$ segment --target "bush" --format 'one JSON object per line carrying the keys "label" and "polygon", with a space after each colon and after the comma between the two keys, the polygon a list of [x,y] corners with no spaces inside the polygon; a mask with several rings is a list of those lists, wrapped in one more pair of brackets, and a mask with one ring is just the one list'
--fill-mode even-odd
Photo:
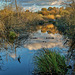
{"label": "bush", "polygon": [[44,24],[44,20],[40,20],[39,23],[39,25],[43,25]]}
{"label": "bush", "polygon": [[54,8],[50,7],[49,6],[48,11],[50,11]]}
{"label": "bush", "polygon": [[[56,51],[51,51],[47,49],[43,49],[45,50],[40,50],[40,54],[39,52],[38,55],[34,57],[35,62],[34,62],[36,66],[35,71],[36,69],[37,73],[39,73],[41,75],[42,74],[43,75],[65,75],[67,71],[67,65],[65,63],[65,57],[60,55],[61,54],[54,52]],[[48,73],[49,74],[47,74],[47,73]]]}
{"label": "bush", "polygon": [[48,15],[47,18],[50,19],[55,19],[55,16],[53,15]]}
{"label": "bush", "polygon": [[42,15],[48,15],[50,14],[46,11],[41,11]]}
{"label": "bush", "polygon": [[56,11],[54,10],[52,10],[51,9],[50,14],[55,15],[56,13]]}
{"label": "bush", "polygon": [[52,28],[50,29],[54,28],[54,25],[53,24],[49,24],[45,26],[48,28]]}
{"label": "bush", "polygon": [[60,19],[61,17],[61,15],[56,15],[56,18]]}
{"label": "bush", "polygon": [[12,39],[16,38],[16,33],[14,31],[10,31],[9,34],[9,38]]}
{"label": "bush", "polygon": [[29,12],[29,10],[26,10],[26,12]]}
{"label": "bush", "polygon": [[47,11],[47,9],[45,8],[40,9],[43,11]]}
{"label": "bush", "polygon": [[60,10],[60,15],[70,15],[70,12],[66,10],[62,10],[61,12]]}

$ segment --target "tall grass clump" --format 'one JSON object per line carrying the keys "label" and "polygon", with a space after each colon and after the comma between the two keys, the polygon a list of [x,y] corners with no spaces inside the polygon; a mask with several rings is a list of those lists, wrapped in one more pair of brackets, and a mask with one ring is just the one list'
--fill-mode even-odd
{"label": "tall grass clump", "polygon": [[34,62],[36,66],[35,69],[35,73],[38,73],[40,75],[65,75],[67,71],[67,65],[65,63],[65,57],[60,55],[60,54],[54,51],[51,51],[47,49],[43,49],[45,50],[41,50],[40,53],[37,53],[39,54],[34,57],[35,62]]}

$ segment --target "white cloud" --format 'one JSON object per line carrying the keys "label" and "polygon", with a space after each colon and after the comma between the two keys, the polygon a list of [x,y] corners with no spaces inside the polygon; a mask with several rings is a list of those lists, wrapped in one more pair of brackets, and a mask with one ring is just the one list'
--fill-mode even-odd
{"label": "white cloud", "polygon": [[59,1],[55,1],[50,4],[52,5],[59,5],[63,2],[60,0]]}
{"label": "white cloud", "polygon": [[[62,42],[63,36],[59,34],[52,34],[42,33],[44,34],[40,33],[40,31],[37,32],[39,33],[36,33],[32,34],[32,38],[35,37],[37,37],[37,39],[28,39],[25,45],[24,46],[24,47],[29,49],[30,50],[37,50],[43,48],[51,48],[58,47],[63,48],[63,40]],[[54,39],[46,39],[46,37],[54,37]],[[43,42],[44,41],[46,42]]]}

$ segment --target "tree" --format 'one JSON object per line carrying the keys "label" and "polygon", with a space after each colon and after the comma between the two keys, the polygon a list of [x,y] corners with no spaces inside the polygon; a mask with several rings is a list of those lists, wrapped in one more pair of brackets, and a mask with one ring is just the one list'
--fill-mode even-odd
{"label": "tree", "polygon": [[15,0],[16,12],[18,12],[17,0]]}

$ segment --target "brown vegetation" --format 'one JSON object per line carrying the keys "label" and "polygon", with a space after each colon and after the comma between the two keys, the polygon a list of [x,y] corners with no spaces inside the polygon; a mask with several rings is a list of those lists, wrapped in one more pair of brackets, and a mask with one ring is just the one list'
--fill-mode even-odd
{"label": "brown vegetation", "polygon": [[43,11],[47,11],[47,9],[45,8],[40,9]]}
{"label": "brown vegetation", "polygon": [[47,16],[46,17],[46,18],[51,19],[55,19],[55,16],[53,15],[49,15]]}
{"label": "brown vegetation", "polygon": [[40,14],[30,12],[26,12],[20,11],[16,12],[13,10],[11,10],[12,8],[10,10],[7,8],[2,9],[4,10],[0,10],[0,35],[3,35],[5,29],[5,32],[8,36],[9,34],[10,33],[8,32],[13,31],[17,33],[21,33],[19,32],[28,30],[31,25],[38,25],[43,23],[44,21],[42,17],[43,16],[38,15]]}

